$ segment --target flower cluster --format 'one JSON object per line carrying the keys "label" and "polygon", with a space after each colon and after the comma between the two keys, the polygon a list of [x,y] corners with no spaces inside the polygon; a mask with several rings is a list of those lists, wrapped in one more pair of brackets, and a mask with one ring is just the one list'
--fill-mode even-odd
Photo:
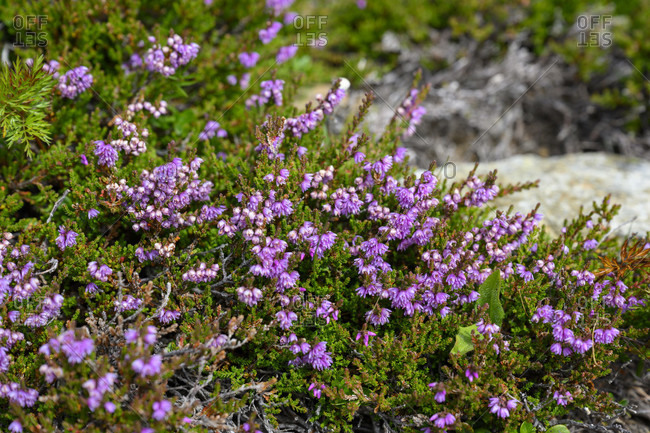
{"label": "flower cluster", "polygon": [[124,206],[126,210],[135,220],[132,226],[135,231],[141,230],[148,230],[157,225],[163,228],[186,226],[216,219],[223,211],[223,207],[204,206],[201,210],[193,213],[186,213],[182,211],[194,201],[208,201],[212,186],[211,182],[200,182],[197,172],[203,160],[197,157],[188,165],[183,164],[181,158],[175,158],[172,162],[155,168],[152,172],[144,169],[140,176],[141,184],[137,187],[131,187],[126,184],[126,180],[122,179],[119,183],[108,184],[107,188],[109,192],[118,194],[124,201]]}
{"label": "flower cluster", "polygon": [[199,139],[202,140],[207,141],[212,138],[216,135],[217,137],[222,138],[227,136],[227,132],[222,128],[221,128],[219,123],[211,120],[212,121],[208,121],[203,131],[199,135]]}
{"label": "flower cluster", "polygon": [[160,73],[165,76],[173,75],[179,67],[187,64],[193,59],[197,57],[199,50],[199,45],[195,43],[185,44],[182,38],[179,35],[173,34],[167,39],[167,46],[156,43],[156,39],[152,36],[147,39],[154,44],[145,54],[143,59],[136,54],[131,57],[128,65],[130,69],[134,69],[139,66],[144,66],[147,70]]}
{"label": "flower cluster", "polygon": [[415,133],[417,125],[421,123],[422,118],[426,113],[426,109],[417,102],[419,90],[414,88],[410,92],[409,97],[407,97],[396,111],[402,120],[409,122],[408,126],[403,135],[405,138],[411,136]]}
{"label": "flower cluster", "polygon": [[157,106],[156,106],[148,101],[138,102],[133,103],[128,105],[125,115],[126,119],[131,119],[138,112],[145,110],[152,114],[154,118],[158,118],[162,115],[168,114],[167,107],[168,103],[164,100],[161,100]]}
{"label": "flower cluster", "polygon": [[113,273],[112,269],[106,264],[99,265],[96,261],[93,261],[88,263],[87,269],[91,276],[92,277],[100,281],[104,282],[108,281],[108,277]]}
{"label": "flower cluster", "polygon": [[239,60],[242,65],[246,68],[250,68],[254,67],[257,63],[260,57],[260,55],[256,52],[242,52],[239,56]]}
{"label": "flower cluster", "polygon": [[268,27],[259,31],[259,37],[263,44],[267,44],[271,42],[275,38],[282,27],[281,22],[273,21]]}
{"label": "flower cluster", "polygon": [[272,99],[277,106],[281,106],[283,101],[282,92],[284,84],[284,80],[270,80],[261,82],[260,86],[262,90],[259,95],[253,95],[246,100],[245,105],[249,109],[256,105],[261,107],[267,104]]}
{"label": "flower cluster", "polygon": [[318,94],[316,98],[319,103],[316,108],[295,118],[288,118],[284,128],[289,130],[293,136],[300,138],[303,135],[314,129],[324,118],[324,114],[331,114],[336,106],[340,103],[351,83],[346,78],[341,78],[336,86],[328,92],[324,99]]}
{"label": "flower cluster", "polygon": [[205,263],[201,262],[199,266],[186,272],[182,276],[183,281],[189,281],[197,283],[202,283],[210,281],[218,277],[218,272],[220,268],[218,264],[213,264],[212,266],[208,267]]}
{"label": "flower cluster", "polygon": [[61,352],[66,355],[67,359],[70,364],[76,364],[82,362],[86,356],[90,355],[94,350],[94,343],[92,339],[88,338],[83,338],[79,340],[75,340],[75,334],[73,330],[68,330],[59,335],[57,338],[52,338],[47,343],[40,347],[39,352],[46,356],[51,356],[52,354]]}
{"label": "flower cluster", "polygon": [[93,82],[93,76],[87,72],[90,70],[84,66],[80,66],[69,71],[59,77],[58,88],[62,96],[69,99],[74,99],[81,93],[90,88]]}
{"label": "flower cluster", "polygon": [[[95,411],[100,406],[106,392],[111,392],[118,376],[114,373],[107,373],[107,374],[97,379],[90,379],[82,385],[89,395],[87,402],[88,407],[91,411]],[[111,402],[107,402],[103,405],[107,412],[112,413],[115,409],[115,405]]]}
{"label": "flower cluster", "polygon": [[72,247],[72,246],[76,245],[76,238],[78,234],[72,230],[67,230],[64,226],[60,226],[58,231],[59,235],[56,240],[56,243],[60,250],[63,251],[68,247]]}

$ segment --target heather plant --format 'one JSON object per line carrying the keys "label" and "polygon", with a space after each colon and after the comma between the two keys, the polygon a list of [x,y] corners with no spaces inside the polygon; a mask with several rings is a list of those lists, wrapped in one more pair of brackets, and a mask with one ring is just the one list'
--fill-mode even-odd
{"label": "heather plant", "polygon": [[[285,18],[293,2],[269,0],[245,14],[252,2],[182,2],[174,6],[144,1],[125,4],[72,3],[69,14],[87,23],[74,34],[60,16],[63,4],[42,1],[26,6],[52,15],[45,61],[26,49],[3,74],[12,80],[33,75],[34,108],[45,116],[51,139],[49,146],[31,132],[20,137],[21,148],[6,138],[0,141],[0,228],[0,394],[2,427],[14,431],[166,432],[171,431],[275,431],[290,425],[321,431],[350,431],[364,422],[389,431],[506,431],[547,428],[578,407],[602,414],[622,413],[626,407],[596,389],[593,381],[608,374],[612,362],[630,354],[646,356],[636,343],[647,340],[647,331],[630,319],[646,312],[648,239],[640,237],[629,242],[638,260],[632,265],[611,261],[619,256],[618,240],[609,233],[609,224],[618,207],[606,200],[568,222],[559,238],[548,237],[537,208],[494,212],[492,200],[536,185],[498,185],[496,174],[447,179],[433,163],[429,170],[415,173],[399,140],[416,132],[427,87],[414,82],[382,137],[369,137],[362,124],[373,98],[370,92],[339,136],[331,133],[326,124],[350,87],[348,78],[334,78],[331,89],[299,110],[289,105],[301,82],[295,75],[298,61]],[[17,129],[35,130],[31,119],[18,116]]]}

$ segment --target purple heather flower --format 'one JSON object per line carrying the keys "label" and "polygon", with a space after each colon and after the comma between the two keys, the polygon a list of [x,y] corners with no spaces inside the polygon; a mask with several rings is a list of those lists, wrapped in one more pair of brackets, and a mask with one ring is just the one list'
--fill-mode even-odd
{"label": "purple heather flower", "polygon": [[88,218],[91,219],[92,219],[98,216],[100,213],[99,211],[93,208],[88,211]]}
{"label": "purple heather flower", "polygon": [[478,379],[479,375],[473,368],[469,367],[465,370],[465,374],[469,381],[472,382],[474,381],[472,380]]}
{"label": "purple heather flower", "polygon": [[85,291],[86,294],[93,294],[97,293],[98,289],[98,286],[94,283],[91,282],[86,286]]}
{"label": "purple heather flower", "polygon": [[110,145],[101,140],[99,140],[94,142],[95,146],[94,154],[98,157],[98,164],[110,167],[114,167],[118,159],[118,154],[117,150]]}
{"label": "purple heather flower", "polygon": [[159,421],[163,420],[167,415],[167,413],[171,410],[172,406],[170,402],[166,400],[162,400],[153,403],[152,405],[153,411],[152,418]]}
{"label": "purple heather flower", "polygon": [[308,389],[309,391],[313,391],[314,397],[319,398],[320,400],[322,393],[321,395],[323,389],[325,389],[325,385],[321,383],[320,387],[315,383],[311,383]]}
{"label": "purple heather flower", "polygon": [[506,418],[510,415],[510,411],[514,410],[517,405],[517,401],[513,399],[506,401],[505,397],[493,397],[489,399],[490,412],[495,414],[501,418]]}
{"label": "purple heather flower", "polygon": [[139,335],[138,331],[134,329],[129,329],[125,331],[124,336],[127,343],[131,344],[137,342]]}
{"label": "purple heather flower", "polygon": [[279,64],[283,63],[294,57],[297,52],[298,48],[298,47],[294,45],[290,45],[290,46],[281,47],[278,52],[276,56],[276,62]]}
{"label": "purple heather flower", "polygon": [[207,141],[212,138],[216,135],[217,137],[222,138],[227,136],[227,132],[221,128],[219,123],[211,120],[212,121],[208,121],[203,131],[199,135],[199,139],[202,140]]}
{"label": "purple heather flower", "polygon": [[59,226],[59,237],[56,238],[56,244],[62,252],[64,250],[68,247],[71,247],[78,244],[76,240],[79,235],[71,230],[66,230],[65,226]]}
{"label": "purple heather flower", "polygon": [[16,433],[21,433],[23,432],[23,428],[22,425],[19,420],[16,419],[8,426],[8,430],[11,432]]}
{"label": "purple heather flower", "polygon": [[6,383],[0,386],[0,398],[8,398],[10,402],[15,403],[22,407],[32,407],[37,401],[39,393],[34,389],[29,388],[25,390],[21,389],[20,384],[13,382]]}
{"label": "purple heather flower", "polygon": [[294,0],[266,0],[266,6],[271,12],[275,16],[279,16],[282,12],[293,4]]}
{"label": "purple heather flower", "polygon": [[308,353],[304,356],[304,361],[311,364],[313,368],[314,368],[320,371],[330,367],[332,363],[331,352],[326,352],[326,346],[327,342],[322,341],[314,345]]}
{"label": "purple heather flower", "polygon": [[389,318],[392,310],[386,308],[382,308],[378,314],[374,314],[376,313],[372,310],[366,312],[365,316],[367,321],[373,325],[377,326],[385,324],[389,322]]}
{"label": "purple heather flower", "polygon": [[589,239],[584,241],[583,248],[586,250],[590,250],[595,249],[598,245],[598,241],[597,241],[593,239]]}
{"label": "purple heather flower", "polygon": [[487,333],[488,337],[491,337],[494,333],[498,333],[500,331],[500,327],[498,326],[499,325],[487,323],[486,325],[482,319],[477,323],[477,329],[481,334],[486,335]]}
{"label": "purple heather flower", "polygon": [[568,391],[563,394],[557,391],[555,391],[553,397],[558,405],[567,406],[568,402],[573,401],[573,398],[570,392],[568,392]]}
{"label": "purple heather flower", "polygon": [[20,312],[16,310],[13,310],[8,313],[8,317],[11,322],[14,323],[20,318]]}
{"label": "purple heather flower", "polygon": [[449,413],[441,413],[434,414],[429,420],[433,422],[435,426],[441,429],[454,424],[456,420],[455,416]]}
{"label": "purple heather flower", "polygon": [[278,320],[280,328],[285,329],[289,329],[292,325],[293,321],[297,320],[297,316],[295,312],[291,311],[287,312],[283,311],[279,311],[276,315],[276,319]]}
{"label": "purple heather flower", "polygon": [[87,166],[88,164],[89,166],[89,163],[86,156],[84,155],[86,154],[81,154],[80,157],[82,164]]}
{"label": "purple heather flower", "polygon": [[356,337],[356,341],[358,341],[363,335],[364,345],[367,347],[369,343],[369,337],[372,337],[377,335],[376,333],[369,331],[364,331],[363,333],[359,331]]}
{"label": "purple heather flower", "polygon": [[88,68],[84,66],[80,66],[69,71],[59,77],[59,81],[57,87],[61,93],[62,96],[66,98],[73,99],[79,94],[90,88],[93,82],[93,78],[91,74],[88,73]]}
{"label": "purple heather flower", "polygon": [[357,0],[356,4],[359,9],[365,9],[367,5],[367,4],[366,0]]}
{"label": "purple heather flower", "polygon": [[594,342],[602,344],[608,344],[613,342],[616,337],[620,334],[619,330],[615,328],[610,328],[608,329],[596,329],[594,332]]}
{"label": "purple heather flower", "polygon": [[142,306],[143,300],[139,298],[136,298],[131,295],[126,295],[120,303],[118,300],[114,300],[115,308],[116,312],[122,312],[127,311],[136,310]]}
{"label": "purple heather flower", "polygon": [[159,321],[162,323],[166,324],[178,319],[180,316],[180,312],[178,311],[169,310],[161,309],[160,313],[159,314]]}
{"label": "purple heather flower", "polygon": [[113,403],[109,401],[104,404],[104,408],[107,412],[113,414],[116,409],[116,405]]}
{"label": "purple heather flower", "polygon": [[282,93],[284,84],[284,80],[270,80],[261,82],[260,86],[262,90],[259,95],[253,95],[246,100],[245,104],[248,109],[252,108],[256,104],[261,107],[268,103],[272,99],[277,106],[282,106],[283,102],[283,98]]}
{"label": "purple heather flower", "polygon": [[131,366],[134,372],[139,373],[142,377],[151,376],[160,373],[162,364],[162,357],[159,355],[154,355],[147,361],[141,358],[136,360],[132,362]]}
{"label": "purple heather flower", "polygon": [[275,38],[282,27],[282,23],[275,21],[270,24],[270,26],[265,29],[259,30],[259,37],[263,44],[267,44],[271,42]]}
{"label": "purple heather flower", "polygon": [[231,85],[236,85],[237,83],[237,78],[235,75],[231,74],[226,77],[227,82]]}
{"label": "purple heather flower", "polygon": [[250,68],[254,67],[259,59],[260,55],[256,52],[246,53],[248,52],[243,52],[239,54],[239,60],[242,65],[246,68]]}

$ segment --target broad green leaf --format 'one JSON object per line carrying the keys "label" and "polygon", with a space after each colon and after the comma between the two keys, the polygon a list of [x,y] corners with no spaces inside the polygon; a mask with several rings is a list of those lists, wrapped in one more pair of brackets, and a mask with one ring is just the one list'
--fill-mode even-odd
{"label": "broad green leaf", "polygon": [[535,429],[532,423],[528,422],[523,422],[521,426],[520,427],[520,433],[535,433]]}
{"label": "broad green leaf", "polygon": [[499,298],[501,285],[500,272],[499,270],[495,270],[485,281],[480,287],[479,290],[480,297],[478,301],[478,305],[489,304],[488,313],[491,321],[501,327],[505,313]]}
{"label": "broad green leaf", "polygon": [[547,433],[570,433],[570,430],[564,425],[556,425],[547,430]]}
{"label": "broad green leaf", "polygon": [[466,327],[460,327],[457,335],[455,344],[451,351],[452,354],[459,354],[463,355],[473,350],[474,348],[472,341],[471,335],[472,331],[478,329],[476,324]]}

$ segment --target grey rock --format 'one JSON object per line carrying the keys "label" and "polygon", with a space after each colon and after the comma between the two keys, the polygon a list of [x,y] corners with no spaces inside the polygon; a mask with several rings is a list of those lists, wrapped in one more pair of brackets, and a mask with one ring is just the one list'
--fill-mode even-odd
{"label": "grey rock", "polygon": [[[500,161],[481,163],[477,171],[477,175],[484,175],[493,170],[497,169],[497,178],[500,185],[540,180],[539,188],[532,189],[518,192],[490,203],[500,210],[505,210],[512,204],[515,210],[523,213],[532,210],[537,203],[541,204],[540,211],[544,216],[543,222],[554,236],[559,234],[565,219],[570,220],[577,216],[580,206],[584,206],[585,213],[591,211],[593,201],[600,203],[606,195],[611,194],[610,203],[623,205],[612,223],[612,229],[617,228],[616,234],[624,237],[634,232],[644,236],[650,229],[650,162],[634,158],[602,153],[583,153],[544,158],[532,154],[514,156]],[[455,181],[459,181],[465,178],[474,165],[473,163],[457,163]],[[454,171],[446,170],[451,175]]]}

